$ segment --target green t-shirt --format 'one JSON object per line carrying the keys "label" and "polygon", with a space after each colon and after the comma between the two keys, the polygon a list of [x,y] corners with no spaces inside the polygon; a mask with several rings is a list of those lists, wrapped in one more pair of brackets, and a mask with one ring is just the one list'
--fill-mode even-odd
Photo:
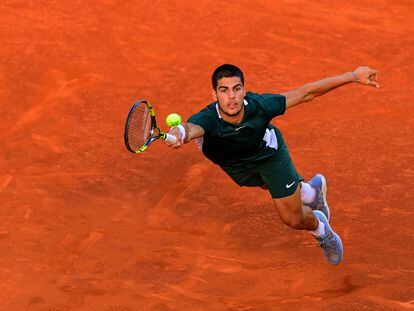
{"label": "green t-shirt", "polygon": [[237,124],[232,124],[225,121],[222,118],[216,102],[209,105],[196,114],[192,115],[187,122],[198,125],[204,129],[205,133],[200,143],[203,154],[209,159],[223,168],[232,168],[242,166],[269,158],[277,153],[277,151],[286,145],[279,130],[270,123],[273,118],[284,113],[286,109],[286,99],[283,95],[277,94],[259,94],[248,92],[244,99],[245,110],[243,120]]}

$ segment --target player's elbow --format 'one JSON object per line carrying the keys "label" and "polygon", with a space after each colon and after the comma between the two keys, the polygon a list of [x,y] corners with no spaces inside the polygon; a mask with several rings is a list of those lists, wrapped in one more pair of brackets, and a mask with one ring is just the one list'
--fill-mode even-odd
{"label": "player's elbow", "polygon": [[303,98],[303,102],[308,102],[312,100],[317,96],[313,94],[305,94]]}
{"label": "player's elbow", "polygon": [[314,89],[311,83],[310,83],[303,86],[302,85],[303,102],[308,102],[314,99],[317,95],[314,91]]}

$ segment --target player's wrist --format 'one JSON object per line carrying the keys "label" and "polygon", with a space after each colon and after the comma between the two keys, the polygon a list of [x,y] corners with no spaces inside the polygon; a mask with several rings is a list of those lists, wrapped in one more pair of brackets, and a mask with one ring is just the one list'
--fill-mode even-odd
{"label": "player's wrist", "polygon": [[183,123],[176,126],[176,128],[180,131],[182,140],[184,142],[186,142],[186,138],[188,138],[187,131],[187,130],[184,124]]}
{"label": "player's wrist", "polygon": [[352,72],[351,70],[350,75],[352,79],[352,82],[359,82],[359,78],[358,77],[353,70]]}

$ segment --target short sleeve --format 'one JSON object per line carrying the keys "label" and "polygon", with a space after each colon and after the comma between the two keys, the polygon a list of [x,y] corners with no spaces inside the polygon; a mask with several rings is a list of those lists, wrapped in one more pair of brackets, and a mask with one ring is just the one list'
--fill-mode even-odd
{"label": "short sleeve", "polygon": [[250,95],[254,97],[260,104],[261,108],[267,113],[270,118],[273,118],[279,115],[283,115],[285,113],[286,107],[286,97],[280,94],[269,94],[271,93],[258,94],[250,93]]}
{"label": "short sleeve", "polygon": [[214,125],[214,118],[210,111],[208,109],[204,109],[199,112],[191,116],[187,121],[189,123],[195,124],[203,128],[205,137],[209,136],[213,133],[215,128]]}

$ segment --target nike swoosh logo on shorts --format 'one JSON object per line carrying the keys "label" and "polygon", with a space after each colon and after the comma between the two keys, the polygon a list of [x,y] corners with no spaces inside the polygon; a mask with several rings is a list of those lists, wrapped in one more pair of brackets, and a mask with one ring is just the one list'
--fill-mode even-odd
{"label": "nike swoosh logo on shorts", "polygon": [[290,184],[286,184],[286,188],[290,188],[291,186],[295,184],[295,181]]}

